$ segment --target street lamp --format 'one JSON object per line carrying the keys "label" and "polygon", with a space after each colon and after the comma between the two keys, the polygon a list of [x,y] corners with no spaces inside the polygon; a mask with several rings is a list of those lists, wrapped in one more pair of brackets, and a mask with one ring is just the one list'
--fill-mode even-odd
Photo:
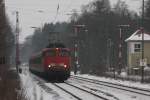
{"label": "street lamp", "polygon": [[41,31],[43,30],[39,27],[34,26],[30,26],[30,28],[35,30],[37,29]]}
{"label": "street lamp", "polygon": [[30,28],[37,29],[35,28],[39,28],[37,27],[31,26]]}

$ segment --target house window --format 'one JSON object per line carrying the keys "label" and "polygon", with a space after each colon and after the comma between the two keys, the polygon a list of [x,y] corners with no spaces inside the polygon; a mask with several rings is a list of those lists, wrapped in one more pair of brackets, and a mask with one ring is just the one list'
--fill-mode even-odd
{"label": "house window", "polygon": [[134,52],[140,52],[141,50],[141,44],[137,43],[139,44],[134,44]]}

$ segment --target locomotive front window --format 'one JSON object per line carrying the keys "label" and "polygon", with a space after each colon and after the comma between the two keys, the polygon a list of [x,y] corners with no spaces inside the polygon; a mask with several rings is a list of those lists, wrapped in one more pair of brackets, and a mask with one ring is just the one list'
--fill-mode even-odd
{"label": "locomotive front window", "polygon": [[59,56],[70,56],[70,55],[69,51],[65,50],[62,50],[59,52]]}
{"label": "locomotive front window", "polygon": [[45,52],[45,56],[56,56],[56,51],[55,50],[52,50]]}

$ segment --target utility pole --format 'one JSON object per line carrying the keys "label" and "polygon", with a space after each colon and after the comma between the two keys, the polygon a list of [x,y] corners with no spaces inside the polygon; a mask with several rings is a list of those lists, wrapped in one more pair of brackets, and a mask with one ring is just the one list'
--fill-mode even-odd
{"label": "utility pole", "polygon": [[19,66],[20,62],[19,55],[20,57],[19,52],[19,13],[20,12],[16,11],[16,69],[18,74],[19,70]]}
{"label": "utility pole", "polygon": [[5,7],[5,0],[2,0],[2,4],[1,2],[0,6],[2,6],[2,8],[4,16],[4,24],[6,24],[6,20]]}
{"label": "utility pole", "polygon": [[129,27],[129,25],[118,25],[119,29],[119,55],[118,53],[119,61],[118,65],[119,69],[119,74],[121,72],[121,68],[123,68],[122,55],[122,40],[123,42],[122,37],[122,28]]}
{"label": "utility pole", "polygon": [[86,26],[84,25],[74,25],[75,36],[74,43],[74,57],[75,61],[74,64],[75,62],[74,70],[74,74],[76,74],[78,69],[79,61],[78,57],[79,57],[78,51],[79,51],[78,43],[79,45],[78,41],[79,43],[78,38],[78,31],[80,28],[84,28]]}
{"label": "utility pole", "polygon": [[6,1],[2,0],[0,2],[0,28],[2,32],[3,33],[4,33],[6,26],[6,19],[5,6],[5,2]]}
{"label": "utility pole", "polygon": [[[114,53],[114,44],[111,38],[110,37],[107,41],[107,65],[108,71],[114,71],[113,72],[113,76],[115,80],[115,67],[113,63]],[[113,69],[114,70],[112,70],[112,69]]]}
{"label": "utility pole", "polygon": [[111,50],[112,44],[112,40],[109,38],[107,41],[107,66],[109,72],[111,68]]}
{"label": "utility pole", "polygon": [[[142,18],[141,22],[142,26],[141,28],[142,36],[142,63],[144,63],[144,0],[142,0]],[[142,69],[141,76],[141,83],[145,82],[144,81],[144,65],[140,66],[142,67],[141,71]]]}

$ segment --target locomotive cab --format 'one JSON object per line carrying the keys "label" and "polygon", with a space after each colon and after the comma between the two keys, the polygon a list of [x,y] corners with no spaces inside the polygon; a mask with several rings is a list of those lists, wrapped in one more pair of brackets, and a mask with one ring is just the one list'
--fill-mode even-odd
{"label": "locomotive cab", "polygon": [[29,69],[30,71],[38,74],[38,75],[42,75],[43,77],[43,75],[49,79],[53,79],[54,78],[60,80],[64,80],[68,79],[69,75],[70,77],[70,73],[71,61],[70,50],[63,45],[58,43],[56,45],[56,43],[54,44],[50,44],[44,49],[38,53],[35,54],[31,56],[30,60],[29,61]]}
{"label": "locomotive cab", "polygon": [[49,49],[48,48],[45,52],[44,50],[43,56],[44,54],[44,66],[46,70],[47,74],[50,74],[47,76],[55,76],[64,77],[66,78],[70,76],[70,70],[71,62],[70,53],[69,49],[63,48],[53,48]]}

